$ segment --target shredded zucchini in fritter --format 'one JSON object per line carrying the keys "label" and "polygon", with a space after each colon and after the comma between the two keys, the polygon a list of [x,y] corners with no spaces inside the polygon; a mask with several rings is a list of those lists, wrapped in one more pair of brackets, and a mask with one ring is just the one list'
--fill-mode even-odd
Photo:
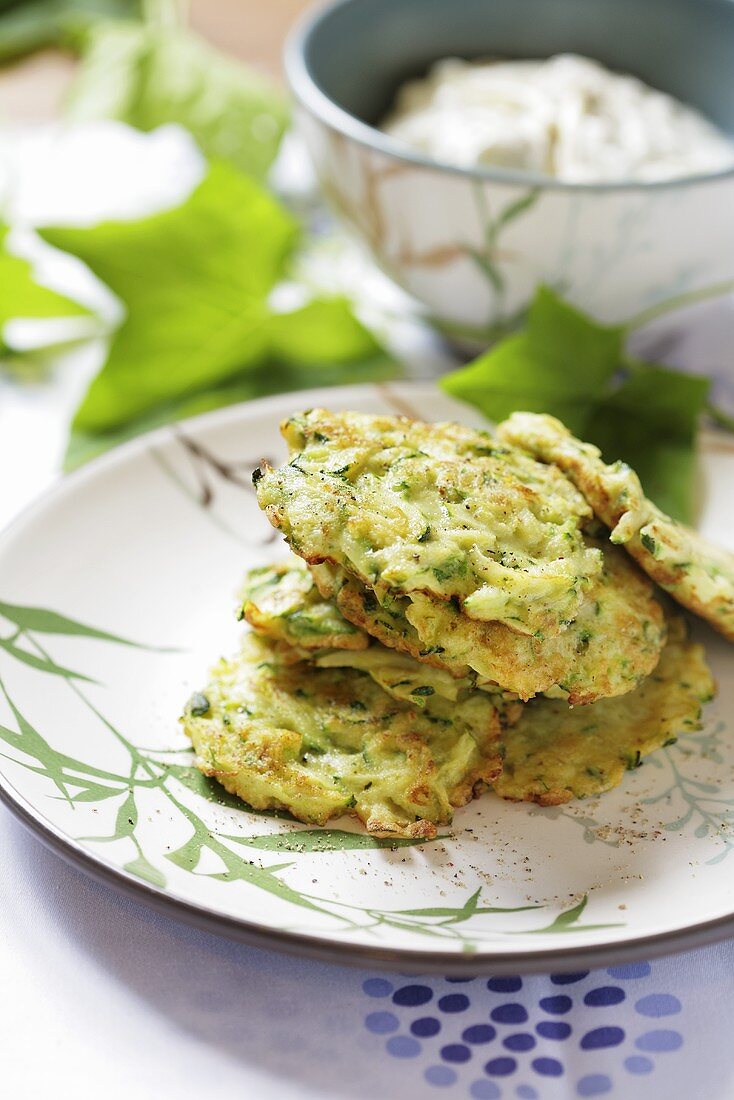
{"label": "shredded zucchini in fritter", "polygon": [[595,513],[611,530],[611,542],[622,545],[648,575],[682,605],[703,618],[730,640],[734,641],[734,554],[715,545],[692,529],[666,515],[645,496],[637,474],[622,461],[606,466],[597,447],[577,440],[555,417],[517,412],[497,429],[503,439],[523,448],[536,457],[564,471],[589,502]]}
{"label": "shredded zucchini in fritter", "polygon": [[463,805],[498,776],[502,765],[499,752],[500,718],[490,696],[479,691],[455,703],[435,695],[418,708],[389,696],[367,675],[353,669],[315,668],[304,662],[283,662],[278,647],[249,634],[238,657],[219,662],[206,688],[191,699],[182,722],[197,751],[197,766],[255,809],[282,808],[304,822],[322,823],[344,813],[356,815],[372,833],[420,838],[435,837],[437,826],[450,823],[453,807]]}
{"label": "shredded zucchini in fritter", "polygon": [[702,646],[689,641],[685,624],[678,614],[670,619],[668,644],[655,671],[632,692],[619,698],[599,701],[589,706],[570,709],[563,701],[539,700],[526,705],[518,722],[506,736],[503,772],[493,787],[502,798],[554,805],[600,793],[621,784],[626,770],[636,768],[649,753],[675,740],[678,736],[700,729],[701,706],[712,698],[715,686]]}
{"label": "shredded zucchini in fritter", "polygon": [[561,634],[577,615],[602,565],[600,551],[585,540],[584,527],[592,517],[587,503],[562,474],[481,432],[450,424],[428,424],[403,418],[314,410],[286,421],[282,429],[290,448],[291,459],[276,471],[265,464],[256,481],[257,498],[273,525],[282,530],[294,551],[312,564],[325,561],[345,569],[374,591],[404,594],[422,592],[444,600],[456,599],[467,616],[481,622],[501,622],[520,634]]}

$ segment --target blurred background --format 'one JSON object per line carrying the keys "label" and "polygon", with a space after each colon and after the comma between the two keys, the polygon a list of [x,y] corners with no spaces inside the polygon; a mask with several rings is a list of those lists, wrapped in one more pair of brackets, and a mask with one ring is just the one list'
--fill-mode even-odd
{"label": "blurred background", "polygon": [[411,372],[434,373],[450,360],[427,326],[404,310],[405,298],[367,259],[361,249],[336,227],[320,201],[306,150],[288,134],[291,112],[282,69],[283,41],[306,0],[71,0],[0,0],[0,468],[21,467],[22,478],[0,477],[0,525],[53,477],[144,431],[172,420],[267,394],[346,382],[377,381]]}
{"label": "blurred background", "polygon": [[[0,77],[0,118],[5,122],[25,123],[46,121],[62,113],[64,96],[70,87],[79,62],[65,37],[63,17],[68,16],[67,28],[73,27],[75,12],[98,12],[100,17],[141,10],[141,4],[99,0],[99,4],[67,3],[57,0],[31,0],[16,2],[0,2],[0,57],[3,61]],[[308,6],[308,0],[192,0],[188,9],[190,26],[216,47],[280,81],[282,77],[281,53],[284,37],[297,16]]]}
{"label": "blurred background", "polygon": [[[633,462],[655,499],[681,518],[693,516],[696,430],[703,420],[734,430],[732,263],[734,173],[683,180],[684,186],[557,187],[529,174],[461,171],[380,146],[378,129],[364,127],[365,113],[338,106],[345,96],[391,82],[379,67],[417,64],[450,48],[469,57],[477,19],[489,44],[503,27],[518,56],[544,50],[528,40],[536,33],[526,0],[523,19],[501,2],[437,5],[431,21],[412,0],[350,4],[348,42],[327,40],[309,95],[299,86],[301,134],[307,139],[321,186],[293,119],[281,61],[287,33],[309,4],[300,0],[0,0],[0,469],[23,468],[23,478],[5,478],[0,495],[0,525],[52,478],[145,431],[193,415],[271,394],[338,384],[439,377],[451,393],[498,420],[520,407],[555,413],[606,453]],[[605,50],[609,1],[548,0],[548,51]],[[677,49],[686,58],[692,3],[655,0],[656,18],[669,30],[668,13],[678,12]],[[577,350],[578,332],[604,352],[593,388]],[[320,95],[335,57],[343,69],[340,94]],[[637,45],[614,8],[620,50]],[[712,23],[706,39],[711,57],[720,55],[721,36]],[[534,306],[543,318],[543,341],[532,341]],[[320,116],[319,98],[342,119],[335,126]],[[465,44],[452,31],[461,22]],[[573,402],[552,399],[570,391]]]}

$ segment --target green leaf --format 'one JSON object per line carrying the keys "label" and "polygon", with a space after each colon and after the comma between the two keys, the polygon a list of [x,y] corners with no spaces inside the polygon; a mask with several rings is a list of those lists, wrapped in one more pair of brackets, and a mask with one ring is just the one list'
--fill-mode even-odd
{"label": "green leaf", "polygon": [[88,309],[35,281],[31,263],[7,251],[5,244],[9,229],[0,223],[0,294],[0,353],[8,349],[2,334],[5,326],[10,320],[59,318],[88,315]]}
{"label": "green leaf", "polygon": [[300,308],[287,312],[274,313],[270,319],[269,330],[270,343],[269,354],[275,362],[298,369],[350,364],[378,357],[386,358],[384,351],[375,338],[355,317],[347,300],[339,297],[313,299]]}
{"label": "green leaf", "polygon": [[304,307],[290,313],[273,315],[269,325],[270,339],[274,346],[262,364],[249,366],[231,379],[191,395],[163,403],[111,431],[96,432],[74,429],[71,434],[64,468],[73,469],[109,449],[156,427],[236,403],[277,393],[349,383],[385,381],[399,374],[399,366],[381,347],[369,331],[357,321],[345,299],[314,299]]}
{"label": "green leaf", "polygon": [[689,519],[694,511],[696,472],[695,437],[700,416],[705,408],[711,380],[658,366],[645,365],[635,367],[618,389],[600,402],[589,420],[586,437],[599,446],[608,462],[621,457],[636,471],[648,496],[667,513],[679,519]]}
{"label": "green leaf", "polygon": [[5,62],[42,48],[56,45],[73,46],[96,18],[134,18],[139,16],[141,7],[140,0],[26,0],[6,1],[0,5],[0,62]]}
{"label": "green leaf", "polygon": [[519,410],[548,413],[561,419],[572,432],[599,447],[606,461],[624,460],[637,471],[647,494],[664,510],[676,518],[690,521],[693,510],[695,471],[695,436],[700,414],[708,408],[709,380],[631,359],[624,350],[625,326],[603,327],[567,304],[548,288],[539,289],[529,311],[525,330],[498,342],[472,364],[446,377],[441,383],[448,393],[478,407],[489,419],[500,420]]}
{"label": "green leaf", "polygon": [[108,222],[89,228],[47,228],[40,233],[50,243],[81,258],[125,303],[128,315],[114,336],[106,364],[91,386],[74,419],[74,428],[88,433],[113,430],[160,404],[223,381],[250,364],[262,362],[267,350],[269,313],[267,295],[282,272],[298,233],[293,219],[257,184],[223,162],[212,164],[206,177],[181,206],[135,221]]}
{"label": "green leaf", "polygon": [[434,841],[416,840],[404,838],[382,838],[344,830],[323,828],[319,829],[295,831],[285,834],[270,834],[255,836],[233,835],[222,834],[222,838],[245,846],[266,850],[296,852],[331,852],[339,850],[390,849],[419,845],[446,839],[446,837],[436,837]]}
{"label": "green leaf", "polygon": [[0,648],[19,661],[39,671],[46,672],[66,678],[71,678],[92,683],[96,682],[89,677],[59,665],[49,659],[40,657],[16,645],[11,640],[0,638]]}
{"label": "green leaf", "polygon": [[146,132],[166,123],[177,123],[189,130],[208,157],[230,160],[240,170],[263,179],[276,155],[288,118],[285,97],[268,79],[218,51],[194,34],[176,28],[108,23],[95,27],[67,103],[68,113],[73,120],[115,118]]}
{"label": "green leaf", "polygon": [[214,162],[204,180],[180,207],[135,221],[109,222],[89,228],[47,228],[40,233],[48,242],[79,257],[124,301],[128,315],[113,337],[107,361],[90,386],[74,418],[66,467],[72,468],[112,446],[159,425],[246,399],[281,392],[347,382],[384,380],[398,374],[398,366],[356,317],[344,297],[315,298],[296,310],[276,313],[270,305],[270,292],[283,275],[297,237],[297,224],[262,187],[223,162]]}
{"label": "green leaf", "polygon": [[34,631],[39,633],[89,637],[137,648],[148,648],[123,637],[95,628],[46,609],[16,605],[0,601],[0,615],[12,622],[21,630]]}
{"label": "green leaf", "polygon": [[540,287],[529,310],[525,331],[500,341],[470,365],[442,379],[442,386],[449,394],[476,406],[490,419],[502,420],[518,409],[549,413],[558,417],[574,432],[583,432],[587,424],[591,404],[619,368],[622,353],[624,329],[620,326],[606,327],[599,325],[565,302],[547,287]]}

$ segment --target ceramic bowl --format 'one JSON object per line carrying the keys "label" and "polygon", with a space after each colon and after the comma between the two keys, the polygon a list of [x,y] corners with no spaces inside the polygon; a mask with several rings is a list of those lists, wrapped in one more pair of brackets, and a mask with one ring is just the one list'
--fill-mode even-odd
{"label": "ceramic bowl", "polygon": [[297,122],[307,142],[325,196],[367,245],[381,268],[424,305],[436,323],[461,335],[484,338],[522,312],[538,283],[546,282],[601,320],[622,321],[657,303],[734,277],[734,170],[658,183],[568,184],[518,171],[458,168],[433,161],[377,130],[400,83],[425,71],[433,61],[445,56],[535,58],[571,51],[593,57],[615,70],[628,72],[698,108],[725,130],[734,130],[734,4],[729,0],[340,0],[305,17],[286,46],[286,70],[296,101]]}

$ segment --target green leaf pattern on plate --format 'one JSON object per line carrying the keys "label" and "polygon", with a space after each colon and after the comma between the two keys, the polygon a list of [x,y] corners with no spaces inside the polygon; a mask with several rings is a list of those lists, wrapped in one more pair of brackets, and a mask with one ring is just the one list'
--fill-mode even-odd
{"label": "green leaf pattern on plate", "polygon": [[[582,930],[596,926],[575,924],[585,902],[557,914],[549,927],[519,931],[505,928],[490,932],[480,924],[483,918],[504,918],[513,913],[546,908],[538,905],[498,907],[485,903],[481,887],[462,903],[393,910],[360,906],[296,889],[282,877],[301,855],[337,851],[345,853],[410,846],[420,842],[377,838],[343,829],[314,829],[295,826],[281,832],[256,835],[221,833],[205,822],[195,806],[199,799],[251,814],[247,807],[200,774],[190,762],[191,751],[174,749],[175,759],[168,760],[169,753],[135,747],[88,699],[79,681],[89,679],[58,666],[35,635],[40,634],[78,636],[121,645],[133,645],[128,640],[46,609],[0,603],[3,615],[17,627],[10,643],[3,646],[6,658],[18,660],[48,674],[64,675],[69,687],[127,752],[129,764],[127,774],[105,770],[55,749],[19,709],[0,678],[0,688],[8,704],[17,728],[0,725],[0,741],[13,754],[8,758],[50,781],[50,797],[61,797],[71,805],[82,802],[100,804],[119,798],[109,834],[76,837],[84,846],[124,842],[131,851],[121,869],[160,889],[167,888],[165,869],[153,863],[140,838],[140,797],[152,789],[157,790],[190,832],[185,841],[164,857],[178,868],[228,883],[240,881],[268,892],[294,906],[316,911],[333,920],[337,931],[368,930],[379,938],[381,930],[397,929],[459,944],[461,952],[472,953],[479,944],[503,934],[525,934],[552,929]],[[288,853],[295,858],[289,862],[260,866],[235,848]],[[221,870],[201,870],[206,856],[208,866],[213,855]],[[274,814],[257,816],[285,817]]]}
{"label": "green leaf pattern on plate", "polygon": [[[172,750],[176,759],[168,759],[169,753],[138,748],[98,712],[82,691],[80,674],[72,674],[55,663],[35,635],[41,633],[85,637],[114,644],[133,645],[125,639],[48,610],[0,603],[1,614],[17,627],[11,644],[5,641],[4,654],[48,673],[65,675],[69,686],[127,751],[130,765],[127,774],[101,769],[53,748],[10,698],[2,680],[0,684],[18,729],[0,725],[0,739],[19,764],[47,778],[53,790],[49,796],[64,798],[69,804],[119,801],[109,834],[77,838],[86,845],[126,841],[132,855],[121,865],[125,871],[162,890],[166,887],[166,871],[148,858],[139,836],[141,795],[153,787],[163,794],[172,810],[188,825],[189,836],[164,858],[191,874],[204,874],[225,883],[240,881],[268,892],[298,907],[317,911],[332,919],[340,930],[367,929],[379,937],[380,930],[401,930],[459,943],[461,951],[472,953],[482,941],[497,937],[479,925],[483,918],[502,918],[514,913],[546,907],[531,905],[506,908],[486,904],[480,888],[459,905],[446,904],[395,910],[358,906],[298,890],[281,877],[293,862],[258,866],[237,848],[290,853],[296,861],[301,854],[339,851],[343,853],[413,845],[418,842],[376,838],[342,829],[311,829],[296,825],[278,832],[253,835],[216,832],[196,811],[198,799],[245,813],[252,812],[192,766],[188,749]],[[726,823],[734,819],[734,802],[717,797],[717,788],[683,774],[681,752],[691,756],[691,749],[717,760],[721,729],[686,739],[685,750],[673,745],[658,757],[657,767],[668,767],[672,781],[664,791],[644,801],[652,805],[679,795],[685,810],[663,828],[676,831],[693,824],[696,837],[721,836],[722,852],[710,862],[720,862],[734,846],[734,839],[727,835]],[[530,935],[592,931],[619,925],[581,922],[589,897],[585,896],[538,928],[517,930],[504,926],[499,934]],[[566,810],[548,814],[571,817],[584,827],[586,840],[597,840],[593,816],[574,817]],[[204,858],[216,857],[220,871],[201,871]],[[288,818],[273,813],[258,816]]]}

